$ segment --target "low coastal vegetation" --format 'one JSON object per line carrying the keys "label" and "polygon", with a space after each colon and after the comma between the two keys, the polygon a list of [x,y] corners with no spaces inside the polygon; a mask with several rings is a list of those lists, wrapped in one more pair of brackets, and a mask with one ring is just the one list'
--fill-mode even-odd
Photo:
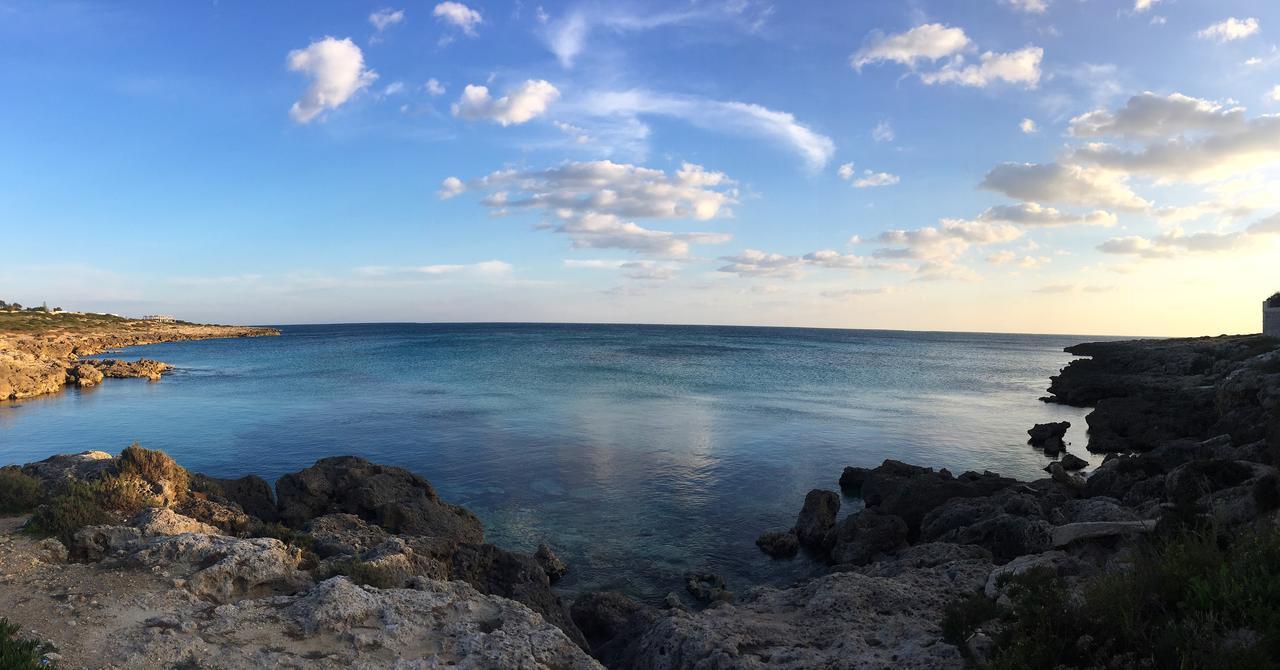
{"label": "low coastal vegetation", "polygon": [[41,493],[38,481],[34,478],[26,475],[16,468],[5,468],[0,470],[0,514],[19,514],[29,512],[34,509],[41,499]]}
{"label": "low coastal vegetation", "polygon": [[7,670],[48,670],[56,668],[56,664],[46,660],[43,656],[51,650],[40,642],[20,637],[21,627],[12,623],[6,618],[0,618],[0,669]]}
{"label": "low coastal vegetation", "polygon": [[981,635],[991,641],[982,658],[969,657],[973,664],[995,670],[1017,670],[1027,668],[1273,668],[1280,653],[1280,532],[1273,527],[1232,536],[1209,527],[1182,530],[1165,539],[1135,545],[1131,563],[1074,585],[1049,568],[1034,568],[1005,581],[1007,598],[999,602],[979,593],[948,606],[942,625],[947,640],[963,649],[974,649],[973,641]]}

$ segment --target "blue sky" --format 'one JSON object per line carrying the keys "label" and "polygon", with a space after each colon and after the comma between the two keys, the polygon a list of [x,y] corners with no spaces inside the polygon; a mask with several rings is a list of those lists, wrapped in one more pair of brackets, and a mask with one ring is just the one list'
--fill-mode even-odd
{"label": "blue sky", "polygon": [[1034,0],[788,3],[742,0],[657,3],[419,2],[402,3],[80,2],[0,0],[0,229],[12,252],[0,268],[0,298],[126,313],[171,312],[192,319],[264,323],[387,320],[509,320],[722,323],[1042,332],[1180,334],[1257,331],[1257,302],[1280,286],[1280,51],[1280,4],[1254,1]]}

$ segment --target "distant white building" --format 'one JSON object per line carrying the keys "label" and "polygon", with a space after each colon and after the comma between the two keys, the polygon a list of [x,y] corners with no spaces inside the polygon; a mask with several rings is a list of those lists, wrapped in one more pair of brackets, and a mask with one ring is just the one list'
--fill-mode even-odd
{"label": "distant white building", "polygon": [[171,322],[176,321],[176,317],[169,315],[147,315],[142,318],[145,320],[163,322]]}
{"label": "distant white building", "polygon": [[1267,336],[1280,338],[1280,292],[1275,293],[1263,303],[1263,334]]}

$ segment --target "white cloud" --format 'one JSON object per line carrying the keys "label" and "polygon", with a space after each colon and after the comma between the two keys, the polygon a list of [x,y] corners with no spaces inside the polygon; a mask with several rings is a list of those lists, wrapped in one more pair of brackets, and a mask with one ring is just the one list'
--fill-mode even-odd
{"label": "white cloud", "polygon": [[1221,42],[1233,41],[1245,38],[1257,33],[1261,29],[1258,20],[1254,18],[1239,19],[1232,17],[1213,24],[1198,32],[1197,36],[1203,39],[1211,39]]}
{"label": "white cloud", "polygon": [[949,27],[942,24],[932,23],[915,27],[903,33],[892,35],[873,35],[869,44],[852,55],[850,61],[853,68],[859,69],[868,64],[883,62],[895,62],[913,68],[923,61],[934,61],[957,53],[969,46],[970,41],[962,29]]}
{"label": "white cloud", "polygon": [[1033,89],[1038,86],[1041,75],[1040,65],[1043,57],[1043,49],[1038,47],[1028,47],[1017,51],[1005,53],[986,52],[981,55],[978,64],[967,64],[963,56],[956,56],[941,68],[932,72],[921,72],[920,77],[925,84],[950,83],[973,87],[984,87],[999,81],[1015,84],[1021,84]]}
{"label": "white cloud", "polygon": [[1219,131],[1237,129],[1244,125],[1244,109],[1240,107],[1226,107],[1219,103],[1175,93],[1165,96],[1146,92],[1129,98],[1124,106],[1114,111],[1098,109],[1073,118],[1068,129],[1074,137],[1089,138],[1113,136],[1129,139],[1145,139],[1172,138],[1191,131]]}
{"label": "white cloud", "polygon": [[528,80],[518,88],[495,100],[490,95],[488,87],[480,85],[470,85],[466,86],[460,99],[452,107],[452,115],[472,120],[486,119],[504,126],[522,124],[545,113],[549,105],[560,97],[559,91],[551,84],[544,80]]}
{"label": "white cloud", "polygon": [[987,221],[970,221],[951,219],[942,219],[937,226],[909,230],[895,229],[882,232],[873,241],[884,246],[872,252],[872,257],[885,259],[920,260],[929,264],[920,266],[927,272],[935,272],[946,269],[973,246],[1008,242],[1018,238],[1024,233],[1020,228],[1006,223]]}
{"label": "white cloud", "polygon": [[1049,4],[1049,0],[1001,0],[1002,4],[1008,5],[1014,9],[1025,13],[1042,14],[1046,12]]}
{"label": "white cloud", "polygon": [[737,25],[746,32],[756,32],[772,11],[772,6],[735,0],[721,3],[691,3],[684,9],[669,11],[650,10],[643,13],[628,13],[621,3],[588,5],[581,5],[552,21],[542,12],[540,21],[545,27],[540,31],[542,39],[564,68],[571,68],[579,55],[583,53],[592,34],[600,30],[607,30],[615,34],[646,31],[664,27],[704,23],[712,23]]}
{"label": "white cloud", "polygon": [[425,91],[430,95],[435,96],[439,96],[446,93],[446,89],[436,78],[430,78],[424,85]]}
{"label": "white cloud", "polygon": [[707,232],[679,233],[648,229],[626,219],[686,219],[702,221],[731,216],[729,206],[737,201],[738,194],[734,182],[727,175],[687,163],[671,174],[655,169],[608,161],[569,162],[558,167],[536,171],[502,170],[472,182],[471,187],[492,194],[482,202],[498,213],[520,210],[537,210],[545,215],[541,227],[569,235],[575,248],[622,249],[647,254],[671,257],[687,256],[692,244],[719,244],[731,239],[728,234]]}
{"label": "white cloud", "polygon": [[856,188],[866,188],[895,185],[899,183],[900,179],[898,176],[884,172],[874,172],[870,170],[864,170],[863,176],[853,181],[852,186]]}
{"label": "white cloud", "polygon": [[719,272],[730,273],[745,277],[800,278],[808,268],[843,269],[863,269],[879,266],[868,263],[867,259],[853,254],[843,254],[834,250],[820,250],[800,256],[791,256],[774,253],[769,253],[754,249],[747,249],[737,255],[727,256],[720,258],[728,264],[718,268]]}
{"label": "white cloud", "polygon": [[1034,120],[1025,117],[1019,124],[1020,131],[1025,134],[1033,134],[1038,132],[1038,127]]}
{"label": "white cloud", "polygon": [[290,114],[294,121],[305,124],[315,119],[325,111],[335,109],[376,80],[378,75],[373,71],[365,68],[361,49],[348,38],[340,40],[332,37],[326,37],[312,43],[304,49],[293,50],[287,56],[287,66],[292,71],[304,73],[311,77],[311,83],[301,98],[292,105]]}
{"label": "white cloud", "polygon": [[1102,210],[1097,210],[1081,215],[1075,215],[1061,211],[1051,207],[1046,207],[1034,202],[1027,202],[1014,205],[1005,205],[990,207],[976,218],[981,221],[1001,222],[1028,227],[1056,227],[1077,225],[1111,227],[1117,223],[1117,217],[1112,213]]}
{"label": "white cloud", "polygon": [[1135,0],[1134,7],[1134,12],[1146,12],[1161,0]]}
{"label": "white cloud", "polygon": [[1196,181],[1212,181],[1250,172],[1261,166],[1274,164],[1280,160],[1280,116],[1260,116],[1242,123],[1235,129],[1190,139],[1182,137],[1152,143],[1132,151],[1105,143],[1094,143],[1077,149],[1071,154],[1074,160],[1090,163],[1108,169],[1149,175],[1163,180],[1182,179]]}
{"label": "white cloud", "polygon": [[1275,85],[1267,94],[1267,99],[1274,102],[1280,102],[1280,85]]}
{"label": "white cloud", "polygon": [[372,278],[424,278],[439,279],[463,275],[493,279],[507,276],[513,272],[514,268],[510,263],[499,260],[490,260],[467,264],[433,264],[409,267],[367,266],[354,269],[357,275]]}
{"label": "white cloud", "polygon": [[1275,236],[1280,235],[1280,213],[1260,220],[1243,230],[1230,232],[1207,231],[1188,234],[1178,228],[1153,238],[1134,235],[1108,239],[1096,248],[1104,253],[1136,256],[1147,258],[1169,258],[1188,253],[1222,253],[1236,251],[1247,251]]}
{"label": "white cloud", "polygon": [[469,36],[476,36],[476,27],[484,21],[479,12],[462,3],[449,0],[439,3],[434,7],[433,14],[436,18],[454,26]]}
{"label": "white cloud", "polygon": [[858,288],[831,290],[820,292],[823,297],[835,299],[845,299],[892,293],[891,287],[874,287],[872,288]]}
{"label": "white cloud", "polygon": [[872,129],[872,138],[878,142],[892,142],[895,138],[895,133],[891,124],[888,120],[882,120]]}
{"label": "white cloud", "polygon": [[369,15],[368,20],[380,34],[389,27],[403,21],[406,13],[402,10],[394,10],[390,8],[385,8],[376,11]]}
{"label": "white cloud", "polygon": [[405,90],[405,86],[403,82],[397,81],[389,84],[383,89],[383,95],[386,96],[395,95],[401,93]]}
{"label": "white cloud", "polygon": [[761,276],[785,278],[794,278],[802,275],[805,264],[802,258],[795,256],[789,256],[752,249],[747,249],[737,255],[721,257],[729,264],[719,267],[718,272],[732,273],[742,276]]}
{"label": "white cloud", "polygon": [[462,180],[454,176],[450,176],[441,181],[441,189],[437,192],[440,199],[445,200],[455,197],[465,192],[466,187]]}
{"label": "white cloud", "polygon": [[848,180],[852,179],[855,173],[854,168],[854,164],[850,162],[841,164],[837,170],[837,174],[841,179]]}
{"label": "white cloud", "polygon": [[588,116],[633,118],[638,115],[658,115],[679,118],[699,127],[715,131],[764,137],[797,152],[812,169],[818,170],[825,166],[835,152],[835,144],[831,139],[798,122],[792,114],[766,108],[756,104],[733,101],[715,101],[697,97],[662,94],[639,89],[624,91],[595,93],[576,104],[576,111]]}
{"label": "white cloud", "polygon": [[1112,208],[1130,211],[1146,210],[1151,204],[1135,194],[1126,183],[1126,176],[1120,173],[1075,165],[1055,163],[1042,164],[1028,163],[1003,163],[988,172],[978,187],[995,191],[1024,202],[1053,203]]}
{"label": "white cloud", "polygon": [[671,279],[677,276],[678,270],[677,266],[671,263],[661,263],[650,260],[607,260],[591,259],[587,260],[567,259],[563,262],[565,267],[577,269],[597,269],[620,270],[625,277],[630,279],[650,281],[663,281]]}

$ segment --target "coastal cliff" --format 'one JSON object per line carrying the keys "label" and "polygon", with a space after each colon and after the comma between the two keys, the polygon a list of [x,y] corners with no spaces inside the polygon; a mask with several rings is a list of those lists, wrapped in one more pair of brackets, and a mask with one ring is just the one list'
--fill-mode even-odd
{"label": "coastal cliff", "polygon": [[584,593],[570,602],[554,591],[554,582],[566,568],[547,546],[528,556],[487,544],[478,517],[441,499],[427,478],[353,457],[327,458],[270,486],[255,476],[226,481],[188,472],[162,454],[131,446],[119,456],[90,452],[0,469],[0,513],[24,512],[5,521],[0,542],[0,608],[32,641],[32,652],[71,667],[398,667],[706,669],[755,668],[1013,668],[1274,667],[1280,651],[1280,485],[1280,341],[1248,336],[1096,343],[1069,348],[1081,356],[1051,380],[1049,401],[1090,406],[1088,449],[1108,456],[1088,474],[1063,439],[1067,424],[1030,426],[1028,448],[1045,453],[1046,477],[1028,483],[988,472],[959,473],[892,461],[830,473],[832,490],[816,489],[807,495],[791,529],[762,529],[760,560],[809,560],[827,564],[828,573],[785,589],[725,583],[714,575],[690,574],[684,587],[706,606],[690,609],[673,597],[660,607],[614,592]]}
{"label": "coastal cliff", "polygon": [[164,363],[145,360],[130,362],[110,360],[86,360],[85,357],[124,347],[187,340],[279,335],[278,331],[270,328],[195,324],[173,321],[138,320],[109,315],[62,312],[53,313],[0,311],[0,401],[27,398],[57,392],[67,385],[89,387],[98,384],[106,377],[140,377],[155,380],[170,368]]}

